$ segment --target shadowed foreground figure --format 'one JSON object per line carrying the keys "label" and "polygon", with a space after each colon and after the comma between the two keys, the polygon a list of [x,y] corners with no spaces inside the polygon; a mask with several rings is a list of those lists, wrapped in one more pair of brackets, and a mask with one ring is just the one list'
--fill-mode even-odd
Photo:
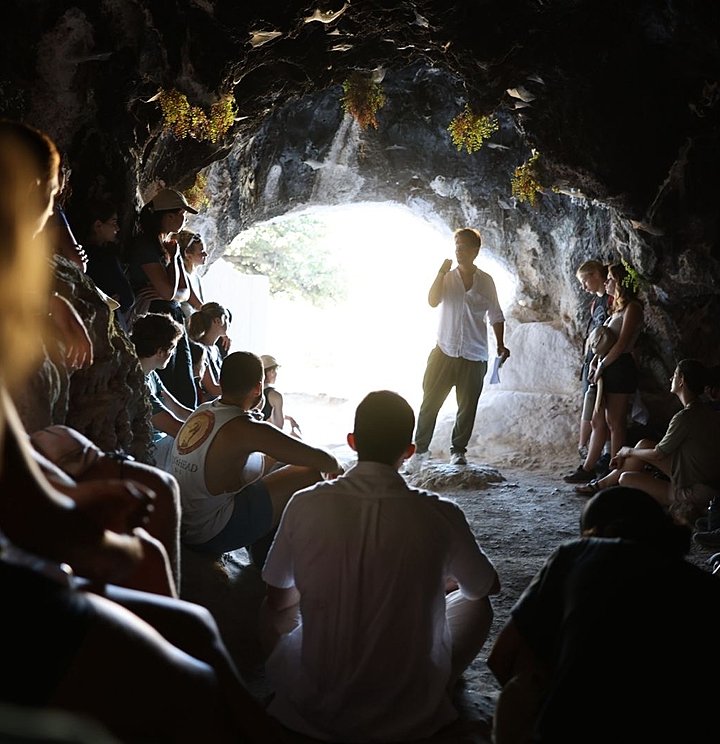
{"label": "shadowed foreground figure", "polygon": [[430,736],[458,716],[448,696],[457,680],[479,652],[487,637],[493,614],[489,596],[500,591],[499,579],[491,562],[478,546],[462,511],[456,505],[434,494],[408,487],[397,468],[413,453],[414,414],[406,401],[392,391],[372,392],[359,404],[348,444],[358,452],[358,463],[344,475],[296,493],[286,508],[262,574],[269,587],[261,615],[267,649],[273,649],[265,667],[276,692],[268,710],[288,727],[323,740],[337,742],[391,742]]}
{"label": "shadowed foreground figure", "polygon": [[[0,660],[0,705],[25,706],[25,717],[40,720],[48,707],[96,720],[123,741],[283,742],[283,734],[244,688],[209,613],[203,608],[169,597],[110,585],[127,579],[141,565],[151,541],[142,528],[151,515],[154,493],[141,482],[103,476],[74,485],[71,479],[62,492],[41,473],[6,388],[19,388],[38,357],[39,325],[47,315],[50,280],[46,246],[35,241],[51,211],[57,187],[58,153],[48,137],[23,125],[0,121],[0,258],[4,266],[0,278],[0,532]],[[4,734],[5,720],[0,709],[0,739],[10,741]]]}
{"label": "shadowed foreground figure", "polygon": [[600,492],[587,502],[580,521],[583,538],[565,543],[554,552],[515,605],[490,654],[488,664],[503,687],[496,710],[494,740],[498,744],[582,742],[586,744],[636,744],[640,742],[696,744],[717,740],[717,690],[702,671],[718,669],[720,645],[715,642],[715,627],[720,611],[720,580],[683,559],[690,547],[690,529],[675,522],[650,495],[633,488],[615,487]]}

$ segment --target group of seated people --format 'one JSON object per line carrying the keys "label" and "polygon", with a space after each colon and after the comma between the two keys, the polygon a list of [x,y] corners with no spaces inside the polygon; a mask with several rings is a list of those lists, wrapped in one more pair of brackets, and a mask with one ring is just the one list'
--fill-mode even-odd
{"label": "group of seated people", "polygon": [[[98,722],[120,741],[284,742],[292,731],[329,742],[397,742],[429,737],[458,718],[452,698],[458,680],[486,643],[494,616],[490,598],[502,590],[497,569],[478,543],[461,509],[450,500],[409,486],[398,471],[413,452],[414,412],[401,395],[385,390],[371,392],[358,404],[348,442],[358,459],[347,471],[330,451],[306,443],[294,432],[264,420],[262,409],[273,359],[244,351],[229,352],[218,366],[218,394],[199,404],[158,378],[188,336],[183,315],[149,310],[127,319],[139,362],[164,409],[170,442],[163,455],[171,473],[98,448],[79,432],[57,425],[26,435],[8,393],[20,387],[38,357],[33,331],[45,316],[51,284],[42,233],[57,191],[58,153],[49,137],[24,125],[0,121],[0,227],[4,236],[0,328],[0,584],[4,591],[0,703],[58,709]],[[626,465],[650,448],[618,453],[619,486],[599,489],[584,508],[580,539],[561,545],[522,596],[490,650],[489,666],[502,685],[494,729],[495,743],[574,741],[642,741],[701,741],[715,718],[712,686],[700,682],[691,665],[701,655],[712,666],[718,651],[696,629],[717,613],[720,594],[717,578],[685,561],[690,531],[676,520],[700,499],[685,477],[696,461],[670,460],[671,486],[662,498],[638,490],[644,483],[622,480],[643,475]],[[184,544],[212,556],[247,546],[267,586],[258,624],[273,695],[266,709],[248,692],[208,611],[178,599],[178,524]],[[712,426],[697,406],[696,363],[681,362],[671,384],[685,407],[658,449],[670,456],[696,420]],[[222,314],[199,327],[206,342],[223,329]],[[673,688],[677,703],[652,718],[655,704]],[[180,272],[177,255],[167,255],[166,279]],[[179,214],[163,230],[181,229]],[[160,301],[176,303],[168,289]],[[646,695],[633,695],[639,679]]]}
{"label": "group of seated people", "polygon": [[720,502],[720,458],[717,453],[720,439],[720,420],[716,399],[720,386],[715,370],[706,368],[698,359],[684,359],[679,362],[670,380],[670,390],[683,406],[672,418],[665,434],[659,442],[643,438],[633,446],[621,446],[610,461],[610,472],[606,475],[575,486],[576,493],[591,495],[607,487],[619,485],[640,489],[651,496],[672,513],[677,520],[697,529],[696,542],[707,547],[720,546],[720,529],[707,523],[708,510],[716,497]]}

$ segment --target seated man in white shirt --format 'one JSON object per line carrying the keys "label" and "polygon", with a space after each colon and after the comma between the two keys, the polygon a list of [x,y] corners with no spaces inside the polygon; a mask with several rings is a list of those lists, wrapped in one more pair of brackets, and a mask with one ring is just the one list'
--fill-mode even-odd
{"label": "seated man in white shirt", "polygon": [[408,487],[397,469],[413,453],[414,414],[407,402],[393,391],[378,391],[369,394],[359,405],[348,443],[358,453],[358,463],[337,480],[317,484],[295,494],[287,505],[262,574],[268,586],[261,617],[264,644],[270,653],[265,670],[276,692],[268,710],[286,726],[306,735],[333,742],[387,742],[428,737],[458,716],[449,697],[455,682],[477,654],[487,638],[493,614],[489,596],[501,590],[496,570],[478,545],[459,506],[434,494]]}
{"label": "seated man in white shirt", "polygon": [[144,373],[149,391],[152,409],[151,421],[153,429],[152,440],[154,465],[168,472],[172,472],[171,456],[174,439],[184,422],[193,411],[181,403],[169,392],[160,379],[157,370],[166,368],[175,351],[179,340],[184,333],[183,327],[169,315],[160,313],[149,313],[136,319],[133,325],[131,338]]}

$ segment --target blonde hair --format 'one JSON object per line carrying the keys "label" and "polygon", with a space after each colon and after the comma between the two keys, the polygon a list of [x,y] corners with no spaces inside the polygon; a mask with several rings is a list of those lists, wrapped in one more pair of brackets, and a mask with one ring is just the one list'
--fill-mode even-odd
{"label": "blonde hair", "polygon": [[0,296],[4,305],[0,316],[0,375],[4,383],[11,389],[25,379],[41,357],[42,347],[40,341],[48,321],[48,300],[51,288],[52,274],[50,264],[51,250],[42,233],[35,236],[40,218],[39,201],[27,198],[35,188],[48,195],[51,182],[57,178],[59,156],[55,145],[45,134],[24,125],[2,121],[0,126],[0,258],[3,267],[0,273]]}

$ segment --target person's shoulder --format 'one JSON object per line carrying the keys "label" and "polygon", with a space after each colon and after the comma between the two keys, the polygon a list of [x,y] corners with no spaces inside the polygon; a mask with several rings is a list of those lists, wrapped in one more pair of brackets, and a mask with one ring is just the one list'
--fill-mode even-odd
{"label": "person's shoulder", "polygon": [[476,279],[482,282],[489,282],[494,284],[494,280],[492,275],[476,266],[475,275]]}

